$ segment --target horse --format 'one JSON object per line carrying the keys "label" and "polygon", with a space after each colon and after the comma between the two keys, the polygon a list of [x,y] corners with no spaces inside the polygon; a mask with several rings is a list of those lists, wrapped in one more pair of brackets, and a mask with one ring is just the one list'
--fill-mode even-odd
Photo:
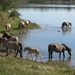
{"label": "horse", "polygon": [[30,20],[26,20],[24,21],[26,25],[30,24]]}
{"label": "horse", "polygon": [[17,28],[25,28],[25,24],[22,20],[19,24],[19,27]]}
{"label": "horse", "polygon": [[13,48],[16,52],[17,50],[15,57],[16,57],[19,51],[21,59],[22,57],[22,44],[18,42],[9,41],[8,39],[4,38],[0,38],[1,44],[2,42],[5,48],[6,46],[6,52],[7,52],[6,56],[10,55],[9,54],[8,51],[8,49],[12,50]]}
{"label": "horse", "polygon": [[5,25],[6,31],[7,31],[12,28],[12,24],[7,24]]}
{"label": "horse", "polygon": [[13,36],[7,32],[4,32],[2,37],[5,38],[10,39],[8,40],[18,42],[18,37],[17,36]]}
{"label": "horse", "polygon": [[28,25],[29,23],[30,25],[30,20],[24,20],[26,21],[22,21],[19,23],[19,27],[17,28],[25,28],[26,27],[27,29]]}
{"label": "horse", "polygon": [[2,38],[2,36],[4,35],[0,34],[0,38]]}
{"label": "horse", "polygon": [[63,21],[62,26],[61,28],[65,26],[68,27],[73,25],[69,22],[64,22]]}
{"label": "horse", "polygon": [[57,52],[58,54],[59,52],[59,58],[61,58],[61,52],[63,52],[63,58],[65,58],[65,56],[64,51],[68,51],[68,53],[71,57],[71,49],[66,45],[64,43],[60,44],[54,43],[52,43],[48,45],[48,47],[49,59],[50,59],[54,58],[52,56],[53,51]]}
{"label": "horse", "polygon": [[36,61],[38,56],[39,56],[42,62],[41,54],[40,56],[40,51],[39,50],[35,48],[26,47],[24,48],[24,52],[27,51],[28,51],[28,53],[26,57],[27,58],[30,53],[33,61],[32,53],[33,54],[37,55],[36,56],[35,62]]}

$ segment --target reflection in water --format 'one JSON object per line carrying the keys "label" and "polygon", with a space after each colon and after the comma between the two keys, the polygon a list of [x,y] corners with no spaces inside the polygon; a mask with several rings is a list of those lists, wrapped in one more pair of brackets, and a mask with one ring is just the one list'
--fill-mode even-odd
{"label": "reflection in water", "polygon": [[30,36],[30,31],[26,30],[22,30],[24,31],[19,31],[19,38],[24,38],[22,37],[26,38]]}
{"label": "reflection in water", "polygon": [[62,32],[63,34],[71,32],[71,28],[69,27],[65,27],[61,28],[62,30]]}
{"label": "reflection in water", "polygon": [[26,9],[24,8],[28,9],[26,10],[33,9],[37,10],[38,9],[42,11],[48,11],[50,9],[56,9],[54,10],[64,9],[70,11],[72,10],[70,9],[75,9],[75,6],[67,5],[50,5],[46,4],[46,5],[41,4],[43,5],[40,4],[36,5],[38,4],[33,4],[31,5],[20,5],[20,7],[18,8],[24,9],[22,8]]}
{"label": "reflection in water", "polygon": [[57,60],[55,60],[49,59],[48,62],[50,61],[54,61],[65,62],[71,62],[71,56],[69,56],[65,61],[65,58]]}

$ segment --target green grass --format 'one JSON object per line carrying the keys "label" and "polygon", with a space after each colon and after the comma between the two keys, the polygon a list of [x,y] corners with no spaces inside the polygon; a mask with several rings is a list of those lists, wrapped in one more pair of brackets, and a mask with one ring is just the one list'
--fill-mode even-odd
{"label": "green grass", "polygon": [[15,59],[14,54],[10,54],[10,55],[6,57],[5,55],[7,54],[2,52],[0,54],[0,75],[74,75],[75,70],[62,62],[53,61],[45,62],[38,62],[30,60],[27,60],[22,58],[22,59],[18,57],[16,57]]}

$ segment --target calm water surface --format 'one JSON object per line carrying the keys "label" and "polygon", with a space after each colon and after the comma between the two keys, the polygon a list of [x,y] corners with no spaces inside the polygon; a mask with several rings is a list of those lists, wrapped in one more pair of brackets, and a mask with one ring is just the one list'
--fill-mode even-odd
{"label": "calm water surface", "polygon": [[[74,67],[75,67],[75,5],[39,5],[41,6],[40,9],[38,4],[37,7],[38,8],[29,7],[31,8],[25,8],[25,7],[17,9],[21,14],[20,18],[21,17],[23,19],[27,19],[31,20],[31,21],[36,23],[40,25],[41,27],[41,29],[29,30],[22,31],[14,34],[15,36],[16,34],[19,38],[19,41],[23,44],[23,48],[27,46],[35,48],[38,48],[39,49],[42,56],[43,61],[48,61],[48,45],[53,42],[60,43],[64,43],[69,46],[72,50],[72,56],[69,60],[68,58],[69,56],[67,52],[65,50],[65,56],[66,56],[64,60],[66,62],[70,65]],[[68,21],[72,23],[72,27],[65,29],[67,28],[61,29],[61,25],[63,21]],[[59,61],[59,54],[54,52],[53,55],[53,60],[55,60]],[[25,59],[26,55],[27,52],[23,52],[23,56]],[[33,6],[37,6],[35,5],[30,5]],[[40,59],[37,60],[40,61]],[[61,61],[63,61],[62,59]],[[62,56],[63,58],[63,55]]]}

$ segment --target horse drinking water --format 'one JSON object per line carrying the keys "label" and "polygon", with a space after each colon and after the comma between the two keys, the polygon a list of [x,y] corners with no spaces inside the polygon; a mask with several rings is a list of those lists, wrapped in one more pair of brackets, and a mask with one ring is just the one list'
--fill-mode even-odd
{"label": "horse drinking water", "polygon": [[25,47],[24,50],[25,52],[27,49],[28,53],[26,57],[27,58],[30,53],[33,61],[32,53],[33,55],[33,52],[36,56],[35,62],[36,61],[38,56],[39,56],[42,62],[41,54],[40,56],[40,51],[39,50],[35,48]]}
{"label": "horse drinking water", "polygon": [[48,45],[48,47],[49,59],[52,59],[52,54],[54,50],[55,52],[59,53],[59,58],[61,58],[61,52],[63,52],[63,58],[65,58],[65,56],[64,51],[68,51],[68,52],[71,57],[71,49],[66,45],[64,43],[60,44],[54,43],[52,43]]}

